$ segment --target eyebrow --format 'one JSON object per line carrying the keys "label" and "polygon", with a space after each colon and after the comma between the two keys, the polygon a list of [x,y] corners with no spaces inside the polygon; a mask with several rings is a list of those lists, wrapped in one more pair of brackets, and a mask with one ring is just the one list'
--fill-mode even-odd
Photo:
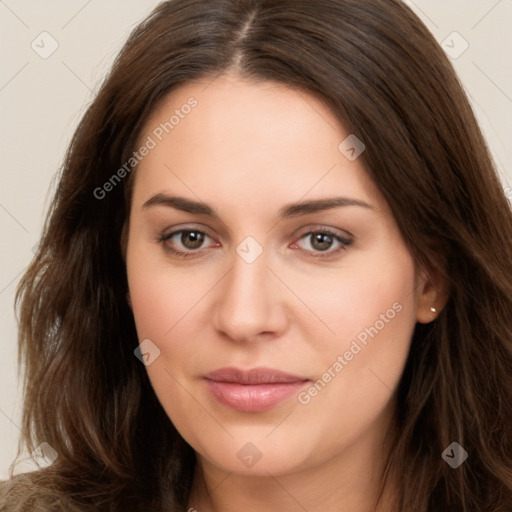
{"label": "eyebrow", "polygon": [[[331,197],[322,199],[303,201],[288,204],[281,208],[278,213],[278,219],[281,221],[286,219],[319,212],[341,207],[352,206],[357,206],[372,210],[374,210],[373,206],[361,200],[345,197]],[[152,197],[143,204],[142,210],[154,206],[165,206],[193,214],[205,215],[218,220],[219,216],[211,206],[203,202],[195,201],[184,197],[174,196],[159,193]]]}

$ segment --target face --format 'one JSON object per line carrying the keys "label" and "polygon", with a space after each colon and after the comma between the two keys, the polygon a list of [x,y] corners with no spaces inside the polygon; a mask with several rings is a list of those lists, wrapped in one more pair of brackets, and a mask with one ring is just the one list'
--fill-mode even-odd
{"label": "face", "polygon": [[191,83],[173,91],[151,115],[139,140],[149,148],[136,169],[126,251],[130,296],[138,334],[152,386],[168,416],[204,463],[231,472],[259,475],[289,473],[323,465],[379,438],[393,414],[395,390],[402,373],[418,313],[418,293],[414,262],[401,237],[391,211],[354,152],[346,150],[353,138],[339,146],[350,135],[320,99],[278,84],[248,82],[227,74],[211,82]]}

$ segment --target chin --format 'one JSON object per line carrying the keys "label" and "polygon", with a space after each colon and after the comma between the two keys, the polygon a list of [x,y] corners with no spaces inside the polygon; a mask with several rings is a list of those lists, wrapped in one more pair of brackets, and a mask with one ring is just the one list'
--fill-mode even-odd
{"label": "chin", "polygon": [[304,442],[305,436],[300,436],[303,440],[290,438],[284,430],[280,436],[268,436],[269,428],[257,436],[238,433],[232,438],[227,436],[220,442],[210,437],[205,443],[190,443],[198,454],[216,467],[226,472],[254,476],[283,475],[303,470],[315,463],[310,454],[311,450]]}

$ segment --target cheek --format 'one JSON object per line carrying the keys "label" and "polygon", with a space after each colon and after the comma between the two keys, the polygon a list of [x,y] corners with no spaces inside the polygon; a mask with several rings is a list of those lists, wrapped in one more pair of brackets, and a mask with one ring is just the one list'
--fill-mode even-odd
{"label": "cheek", "polygon": [[134,317],[139,341],[149,339],[158,349],[158,358],[146,368],[155,391],[167,412],[171,412],[168,405],[172,403],[173,409],[188,408],[187,401],[188,395],[183,394],[179,384],[191,378],[206,367],[204,351],[204,345],[211,316],[207,310],[208,306],[207,294],[218,280],[218,275],[199,270],[191,271],[183,267],[172,267],[161,254],[153,258],[141,243],[138,247],[135,242],[127,256],[128,281]]}
{"label": "cheek", "polygon": [[175,321],[176,312],[180,309],[180,303],[177,298],[175,292],[167,286],[164,278],[156,279],[152,276],[142,272],[141,275],[133,277],[129,282],[133,313],[139,337],[161,339],[172,328]]}
{"label": "cheek", "polygon": [[187,328],[187,323],[202,305],[198,301],[206,291],[197,290],[195,285],[203,287],[191,273],[178,271],[170,272],[169,268],[164,268],[156,262],[149,262],[143,251],[137,251],[135,246],[127,258],[128,280],[133,311],[139,342],[148,339],[158,348],[158,356],[145,368],[157,397],[168,416],[180,432],[184,433],[190,442],[196,442],[190,428],[189,422],[195,425],[205,425],[204,411],[199,407],[195,408],[196,403],[185,390],[188,388],[186,381],[198,352],[193,343],[189,343],[192,334]]}
{"label": "cheek", "polygon": [[173,269],[161,254],[153,248],[145,251],[142,243],[138,246],[136,241],[127,256],[127,264],[128,282],[134,317],[140,339],[153,337],[157,340],[163,340],[170,337],[169,335],[182,320],[186,320],[187,315],[191,314],[203,295],[207,292],[209,287],[204,275],[177,267]]}
{"label": "cheek", "polygon": [[373,422],[392,397],[403,371],[416,321],[416,305],[414,289],[414,263],[406,251],[379,251],[379,258],[368,260],[339,287],[333,288],[330,296],[316,304],[319,312],[323,306],[325,323],[336,333],[330,336],[324,333],[315,349],[317,375],[315,383],[302,394],[299,400],[306,408],[310,408],[311,416],[331,426],[334,432],[342,421],[347,436],[356,435]]}
{"label": "cheek", "polygon": [[309,310],[303,318],[302,329],[308,333],[307,339],[322,357],[324,365],[339,354],[351,349],[355,340],[363,349],[368,348],[373,341],[382,340],[376,348],[377,352],[389,345],[394,348],[389,351],[390,357],[399,345],[408,345],[412,328],[415,323],[414,262],[405,250],[394,249],[384,246],[357,259],[351,260],[343,270],[329,275],[320,273],[306,277],[296,276],[295,280],[297,284],[294,291],[303,298]]}

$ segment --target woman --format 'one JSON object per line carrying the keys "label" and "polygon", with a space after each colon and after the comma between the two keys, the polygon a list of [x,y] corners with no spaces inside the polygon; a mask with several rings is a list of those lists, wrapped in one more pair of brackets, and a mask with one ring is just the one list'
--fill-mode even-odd
{"label": "woman", "polygon": [[73,137],[38,254],[20,284],[20,350],[25,366],[24,442],[30,451],[42,446],[54,463],[35,472],[15,477],[2,485],[2,510],[199,510],[461,511],[504,511],[512,508],[512,331],[512,214],[478,125],[451,66],[433,38],[410,9],[395,0],[239,1],[174,0],[162,3],[132,34]]}

